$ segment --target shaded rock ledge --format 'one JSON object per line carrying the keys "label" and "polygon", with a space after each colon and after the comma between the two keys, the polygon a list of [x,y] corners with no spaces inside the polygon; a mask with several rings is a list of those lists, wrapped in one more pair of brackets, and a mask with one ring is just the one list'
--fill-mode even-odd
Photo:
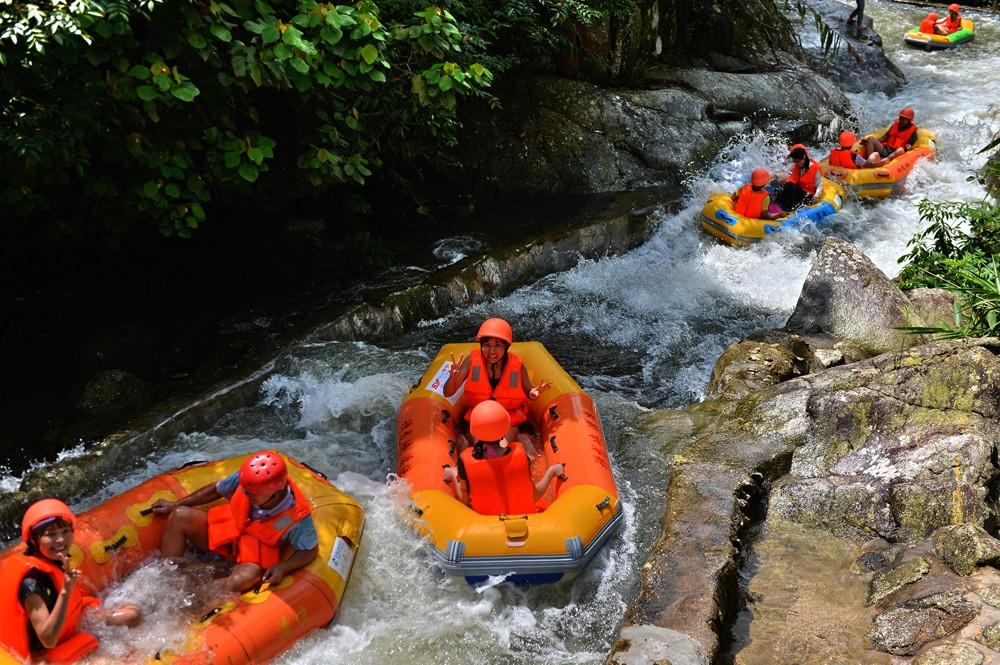
{"label": "shaded rock ledge", "polygon": [[[869,541],[869,560],[878,552],[879,565],[868,564],[863,574],[883,578],[924,552],[928,574],[912,575],[895,588],[871,593],[875,625],[857,627],[859,644],[866,636],[873,650],[866,662],[888,662],[888,654],[914,656],[923,664],[951,662],[933,655],[992,651],[985,627],[996,621],[988,603],[962,597],[975,584],[989,598],[989,573],[974,583],[961,577],[1000,563],[1000,542],[995,541],[1000,477],[996,453],[1000,442],[1000,338],[925,343],[892,330],[892,325],[916,325],[941,315],[951,301],[931,298],[922,304],[924,319],[906,296],[850,244],[830,238],[819,253],[802,289],[803,295],[785,329],[758,334],[733,345],[722,357],[713,377],[713,399],[683,410],[650,416],[654,428],[662,427],[663,441],[676,446],[669,481],[664,529],[644,569],[641,594],[629,609],[610,663],[713,663],[729,648],[738,600],[741,557],[754,520],[791,523],[813,532]],[[693,638],[698,650],[680,636]]]}
{"label": "shaded rock ledge", "polygon": [[102,486],[105,478],[120,475],[128,462],[138,465],[170,439],[183,432],[207,429],[229,411],[251,405],[258,399],[260,385],[281,366],[286,348],[323,339],[378,341],[411,328],[423,319],[439,317],[457,308],[509,293],[551,273],[570,269],[580,261],[625,253],[647,242],[659,224],[658,207],[631,208],[646,197],[618,198],[585,222],[574,227],[536,236],[479,257],[470,257],[426,277],[422,282],[385,296],[383,301],[324,310],[291,330],[264,353],[247,358],[240,367],[199,394],[168,402],[142,413],[98,441],[88,443],[86,452],[57,464],[38,466],[25,475],[17,491],[0,494],[0,539],[14,538],[20,518],[28,504],[44,496],[59,496],[71,502]]}

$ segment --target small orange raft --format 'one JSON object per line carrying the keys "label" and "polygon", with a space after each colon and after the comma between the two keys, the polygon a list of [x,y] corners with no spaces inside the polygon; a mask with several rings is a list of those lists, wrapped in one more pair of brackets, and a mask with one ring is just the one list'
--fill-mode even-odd
{"label": "small orange raft", "polygon": [[447,399],[442,394],[453,354],[456,359],[479,347],[475,344],[448,344],[441,349],[422,378],[402,403],[397,420],[397,474],[410,483],[413,501],[420,517],[418,528],[430,537],[439,566],[449,574],[463,576],[472,584],[500,575],[512,583],[548,583],[576,573],[586,566],[612,534],[623,515],[599,416],[593,401],[538,342],[515,342],[510,350],[522,358],[536,386],[541,380],[551,381],[553,386],[529,404],[529,421],[539,434],[542,451],[532,462],[531,475],[537,480],[552,463],[565,462],[567,480],[554,479],[541,503],[546,506],[541,512],[517,515],[481,515],[460,502],[443,481],[442,466],[457,463],[458,426],[467,408],[462,389]]}
{"label": "small orange raft", "polygon": [[[360,505],[318,473],[286,456],[290,477],[310,501],[319,539],[319,553],[312,563],[286,576],[277,587],[252,590],[214,610],[190,626],[186,649],[181,653],[164,652],[150,656],[147,662],[181,665],[232,665],[266,662],[291,647],[298,640],[318,628],[328,626],[336,619],[364,528],[364,512]],[[72,566],[81,570],[85,593],[95,595],[124,576],[158,550],[166,520],[146,511],[158,498],[175,501],[203,486],[222,479],[237,471],[247,455],[209,463],[199,463],[157,476],[79,515],[71,555]],[[0,665],[18,665],[22,662],[0,645]],[[24,545],[16,545],[0,555],[0,564],[9,553]]]}

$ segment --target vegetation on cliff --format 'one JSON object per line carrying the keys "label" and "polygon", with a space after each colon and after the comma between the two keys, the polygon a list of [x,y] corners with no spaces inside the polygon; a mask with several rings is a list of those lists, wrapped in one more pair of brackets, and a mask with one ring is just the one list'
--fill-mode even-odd
{"label": "vegetation on cliff", "polygon": [[66,235],[105,234],[113,239],[134,228],[155,226],[162,234],[188,237],[208,220],[214,205],[279,210],[293,202],[339,190],[338,205],[364,200],[355,194],[374,176],[390,182],[397,172],[414,172],[455,142],[459,99],[488,96],[494,74],[539,59],[539,55],[561,46],[566,26],[628,11],[635,0],[453,1],[434,6],[421,0],[365,0],[344,4],[299,0],[145,0],[136,4],[119,0],[87,0],[50,4],[31,1],[0,4],[0,197],[7,217],[21,233]]}
{"label": "vegetation on cliff", "polygon": [[[927,227],[911,239],[907,246],[912,249],[898,261],[907,263],[900,275],[902,288],[933,287],[943,288],[963,296],[956,306],[953,325],[908,329],[918,334],[935,334],[945,338],[1000,336],[1000,273],[996,257],[1000,251],[1000,162],[996,153],[976,176],[987,186],[987,198],[977,202],[934,202],[924,199],[919,205],[921,220],[929,223]],[[1000,131],[983,151],[996,150],[1000,145]]]}

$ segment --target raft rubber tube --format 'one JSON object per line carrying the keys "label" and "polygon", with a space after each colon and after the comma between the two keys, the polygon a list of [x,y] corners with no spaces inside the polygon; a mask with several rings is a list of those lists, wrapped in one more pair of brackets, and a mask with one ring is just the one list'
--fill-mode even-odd
{"label": "raft rubber tube", "polygon": [[787,217],[776,220],[752,219],[736,213],[730,193],[720,192],[712,195],[700,213],[700,220],[704,230],[725,243],[743,247],[747,247],[773,233],[808,223],[820,224],[840,210],[844,200],[844,190],[840,185],[823,177],[821,197],[809,205],[798,208]]}
{"label": "raft rubber tube", "polygon": [[533,478],[538,479],[552,463],[565,462],[567,480],[554,479],[542,501],[544,511],[519,515],[481,515],[458,500],[443,479],[442,466],[457,464],[459,424],[467,407],[461,388],[449,399],[442,394],[452,358],[467,357],[477,344],[448,344],[441,349],[417,385],[403,401],[397,419],[397,474],[408,482],[417,518],[415,528],[430,538],[436,564],[449,575],[462,576],[475,585],[490,576],[502,576],[510,583],[550,583],[576,574],[589,563],[614,532],[623,516],[600,419],[593,401],[538,342],[515,342],[510,350],[522,358],[535,386],[545,379],[553,384],[536,400],[528,401],[528,420],[539,434],[542,450],[530,465]]}
{"label": "raft rubber tube", "polygon": [[942,50],[951,49],[965,43],[971,42],[974,38],[974,24],[972,20],[962,17],[962,28],[955,32],[948,35],[928,34],[920,32],[919,28],[915,28],[906,32],[904,36],[904,43],[910,46],[926,50]]}
{"label": "raft rubber tube", "polygon": [[[148,662],[172,665],[237,665],[266,662],[290,648],[299,639],[318,628],[330,625],[336,618],[355,559],[364,526],[364,511],[358,503],[315,471],[284,455],[290,476],[310,502],[319,540],[319,554],[310,564],[289,574],[275,587],[264,586],[257,592],[252,590],[200,617],[192,617],[185,651],[150,654]],[[95,595],[121,579],[158,550],[167,517],[143,512],[159,499],[175,501],[212,482],[216,482],[236,472],[248,455],[213,462],[195,464],[151,478],[138,486],[78,515],[71,555],[72,566],[81,570],[84,593]],[[21,661],[0,645],[0,665],[20,665]],[[11,552],[24,549],[20,543],[0,554],[0,565]]]}
{"label": "raft rubber tube", "polygon": [[[920,158],[933,159],[936,153],[937,145],[936,135],[927,129],[919,128],[912,148],[891,161],[873,168],[846,169],[840,166],[831,166],[828,156],[819,161],[824,177],[840,183],[846,190],[854,192],[858,198],[885,198],[896,195],[902,192],[906,179]],[[887,127],[865,136],[882,136],[888,131]],[[855,151],[860,148],[861,140],[852,147]]]}

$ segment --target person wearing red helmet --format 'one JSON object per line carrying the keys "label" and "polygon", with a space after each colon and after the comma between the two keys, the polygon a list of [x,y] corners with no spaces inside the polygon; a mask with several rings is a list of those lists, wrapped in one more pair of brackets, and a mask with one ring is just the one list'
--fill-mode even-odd
{"label": "person wearing red helmet", "polygon": [[[23,547],[4,560],[0,573],[0,606],[4,620],[0,625],[0,642],[11,652],[26,662],[43,661],[54,663],[72,663],[98,647],[96,638],[79,630],[79,624],[85,610],[100,604],[97,598],[83,595],[77,584],[80,580],[80,572],[71,566],[71,560],[76,517],[64,502],[52,498],[40,500],[29,507],[22,520],[22,535]],[[141,622],[142,612],[136,605],[124,604],[113,610],[95,610],[104,624],[134,626]]]}
{"label": "person wearing red helmet", "polygon": [[915,114],[912,108],[906,107],[901,110],[897,119],[891,126],[887,132],[880,137],[869,136],[862,140],[860,153],[866,160],[866,166],[870,167],[877,166],[896,158],[912,147],[918,136],[918,129],[914,122]]}
{"label": "person wearing red helmet", "polygon": [[786,159],[792,159],[793,167],[775,198],[775,202],[782,210],[789,212],[802,205],[820,198],[822,194],[822,175],[819,163],[815,160],[811,159],[806,148],[803,144],[796,144],[791,147]]}
{"label": "person wearing red helmet", "polygon": [[921,23],[919,27],[919,32],[930,35],[937,34],[936,23],[939,17],[937,13],[931,11]]}
{"label": "person wearing red helmet", "polygon": [[838,147],[831,149],[828,160],[830,165],[847,169],[852,169],[864,167],[866,163],[865,158],[852,148],[856,142],[856,137],[851,131],[843,131],[839,136],[838,143]]}
{"label": "person wearing red helmet", "polygon": [[960,5],[952,3],[948,8],[948,14],[936,21],[934,26],[936,34],[947,36],[956,32],[962,29],[962,19],[960,15]]}
{"label": "person wearing red helmet", "polygon": [[530,459],[517,439],[507,440],[506,435],[510,427],[510,418],[506,409],[496,402],[488,400],[480,403],[470,410],[470,431],[477,441],[475,446],[461,452],[456,467],[444,466],[444,482],[452,488],[456,498],[481,514],[489,515],[531,513],[538,512],[537,504],[554,478],[564,478],[565,465],[561,463],[551,465],[537,483],[533,482],[530,473]]}
{"label": "person wearing red helmet", "polygon": [[[275,586],[289,573],[310,563],[318,552],[318,536],[308,500],[288,476],[286,462],[274,451],[260,451],[249,456],[237,472],[220,481],[202,487],[177,502],[160,499],[151,506],[154,513],[168,515],[161,546],[161,555],[168,560],[176,560],[182,557],[189,543],[201,551],[215,553],[236,562],[224,583],[229,590],[242,592],[263,581]],[[226,497],[227,503],[203,511],[194,507],[214,502]],[[286,559],[281,558],[282,548],[287,544],[293,553]]]}
{"label": "person wearing red helmet", "polygon": [[[537,386],[533,385],[528,371],[519,356],[509,351],[513,336],[511,326],[502,318],[490,318],[483,322],[475,338],[481,347],[471,352],[468,358],[461,354],[457,360],[452,356],[448,379],[443,388],[444,397],[451,397],[463,385],[468,408],[464,419],[468,421],[473,408],[483,401],[494,400],[504,406],[510,417],[510,427],[507,438],[512,441],[517,435],[519,425],[527,421],[527,400],[535,400],[551,386],[551,382],[542,379]],[[474,440],[476,435],[470,432]]]}
{"label": "person wearing red helmet", "polygon": [[769,211],[771,201],[769,192],[764,187],[771,181],[771,175],[766,169],[758,168],[752,172],[750,182],[743,185],[731,194],[735,212],[750,219],[757,219],[772,220],[776,219],[778,215],[772,215]]}

